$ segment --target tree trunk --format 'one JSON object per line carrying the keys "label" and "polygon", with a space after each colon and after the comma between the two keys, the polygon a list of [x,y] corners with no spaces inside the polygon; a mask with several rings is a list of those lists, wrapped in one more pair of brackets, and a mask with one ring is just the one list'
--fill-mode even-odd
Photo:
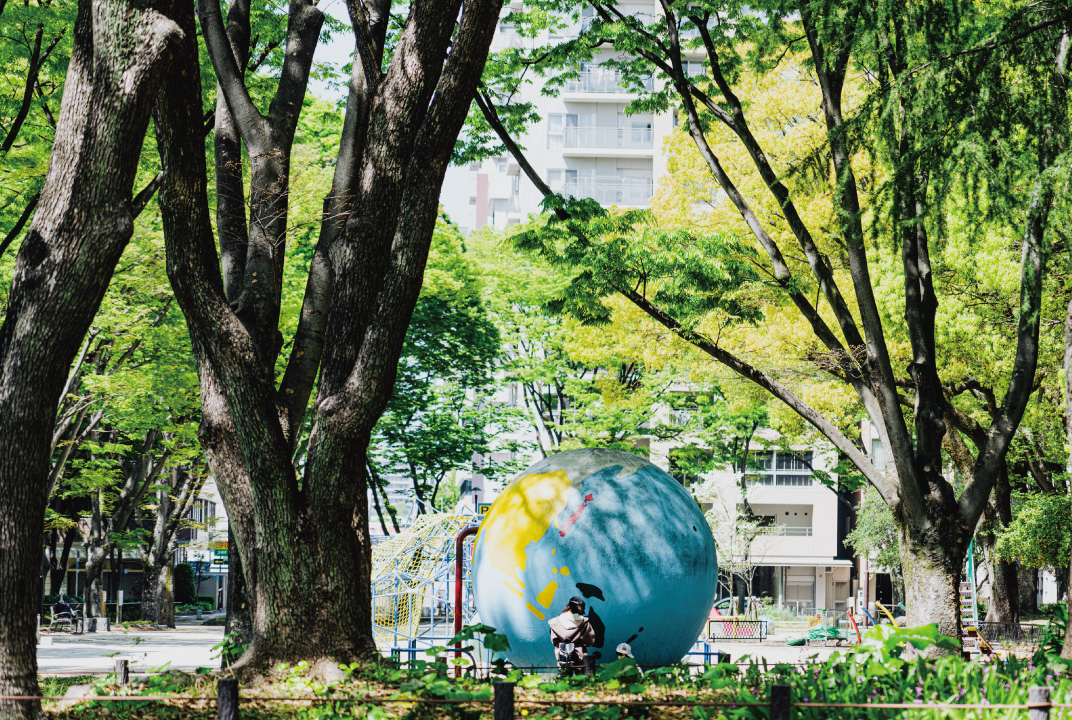
{"label": "tree trunk", "polygon": [[[352,162],[353,172],[340,186],[353,187],[353,209],[341,238],[328,249],[333,283],[307,285],[307,295],[322,292],[333,320],[322,329],[323,359],[315,356],[305,385],[287,386],[291,368],[309,361],[292,354],[282,392],[276,390],[275,361],[279,351],[278,312],[285,230],[286,170],[294,129],[322,16],[312,3],[291,0],[285,65],[268,117],[259,114],[242,82],[214,0],[198,3],[205,38],[222,91],[251,157],[250,217],[272,218],[272,237],[264,236],[265,221],[250,229],[240,289],[226,291],[208,213],[203,141],[194,132],[202,107],[192,12],[179,21],[190,30],[180,64],[168,77],[154,116],[165,175],[160,196],[169,275],[188,324],[201,380],[202,416],[200,438],[230,514],[243,576],[253,608],[251,645],[231,670],[241,676],[257,675],[276,663],[307,661],[315,674],[338,675],[338,663],[377,658],[371,631],[371,557],[364,462],[371,430],[386,404],[430,244],[443,174],[484,63],[501,4],[493,0],[468,2],[451,41],[461,0],[416,0],[398,37],[390,70],[382,76],[376,49],[359,39],[357,56],[369,69],[367,107],[347,106],[347,128],[353,112],[373,114],[366,131],[342,145],[339,163],[355,148],[371,148]],[[292,462],[299,423],[282,420],[301,416],[285,405],[290,397],[308,398],[318,363],[321,367],[313,425],[303,477],[298,483]],[[318,315],[303,310],[299,335]],[[357,29],[367,28],[364,11]]]}
{"label": "tree trunk", "polygon": [[1018,595],[1020,612],[1022,616],[1033,615],[1038,612],[1037,595],[1037,581],[1038,573],[1037,569],[1018,566]]}
{"label": "tree trunk", "polygon": [[107,558],[107,550],[92,539],[86,547],[86,588],[84,598],[85,617],[90,618],[105,617],[105,607],[102,599],[103,591],[103,571],[104,563]]}
{"label": "tree trunk", "polygon": [[[1072,299],[1067,307],[1064,329],[1064,353],[1063,362],[1065,393],[1065,410],[1066,436],[1072,443]],[[1068,610],[1066,628],[1061,657],[1067,659],[1072,659],[1072,593],[1068,593],[1066,601]],[[1072,580],[1072,558],[1070,558],[1069,579]],[[1068,459],[1069,468],[1072,472],[1072,456]]]}
{"label": "tree trunk", "polygon": [[1012,524],[1011,488],[1006,467],[998,475],[993,492],[992,515],[996,523],[991,523],[991,531],[984,534],[987,545],[987,555],[991,560],[992,584],[991,601],[986,618],[987,622],[1018,623],[1020,615],[1018,574],[1015,563],[1006,561],[998,556],[995,551],[997,526],[1007,529]]}
{"label": "tree trunk", "polygon": [[[1068,660],[1072,660],[1072,593],[1067,593],[1066,598],[1067,619],[1063,645],[1061,653],[1061,658]],[[1072,579],[1072,560],[1070,560],[1069,574],[1068,577]]]}
{"label": "tree trunk", "polygon": [[[900,545],[901,564],[904,580],[908,627],[936,622],[940,633],[960,640],[962,636],[961,619],[959,609],[959,584],[962,574],[963,551],[957,549],[956,543],[938,533],[925,545],[902,530]],[[933,650],[933,654],[939,654],[939,650]]]}
{"label": "tree trunk", "polygon": [[174,605],[174,585],[173,578],[174,566],[173,557],[159,565],[145,564],[145,577],[142,603],[143,619],[150,621],[158,625],[171,628],[175,628]]}
{"label": "tree trunk", "polygon": [[1019,623],[1020,607],[1019,601],[1020,589],[1016,564],[998,560],[993,563],[992,572],[992,581],[991,600],[985,620],[985,622]]}
{"label": "tree trunk", "polygon": [[[16,257],[6,315],[0,331],[0,445],[5,449],[0,461],[0,661],[0,696],[39,694],[36,669],[35,624],[42,525],[47,501],[51,435],[65,380],[107,288],[108,282],[133,230],[132,188],[151,106],[180,30],[159,11],[157,2],[130,3],[113,0],[80,1],[73,31],[73,44],[50,164],[33,220]],[[0,700],[0,717],[17,720],[42,718],[40,702]]]}

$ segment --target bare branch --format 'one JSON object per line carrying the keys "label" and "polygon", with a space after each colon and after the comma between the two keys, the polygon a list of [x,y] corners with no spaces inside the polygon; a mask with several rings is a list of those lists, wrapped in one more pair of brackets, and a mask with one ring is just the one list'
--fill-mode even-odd
{"label": "bare branch", "polygon": [[26,224],[32,216],[40,198],[40,191],[32,195],[28,203],[12,228],[7,234],[0,244],[0,257],[4,254],[8,248],[20,234]]}

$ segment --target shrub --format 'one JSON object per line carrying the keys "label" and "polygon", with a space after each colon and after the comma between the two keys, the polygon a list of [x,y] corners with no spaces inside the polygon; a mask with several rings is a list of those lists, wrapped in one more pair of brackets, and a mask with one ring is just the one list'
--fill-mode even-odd
{"label": "shrub", "polygon": [[[125,603],[123,607],[123,621],[132,621],[141,620],[141,606],[138,604],[127,604]],[[106,603],[106,616],[114,622],[117,618],[116,603]]]}
{"label": "shrub", "polygon": [[206,611],[213,611],[213,603],[202,601],[201,602],[180,604],[176,606],[175,610],[179,613],[192,613],[199,610]]}
{"label": "shrub", "polygon": [[180,604],[185,604],[195,602],[196,596],[196,589],[194,579],[194,572],[192,566],[187,563],[181,563],[175,567],[174,576],[175,600]]}

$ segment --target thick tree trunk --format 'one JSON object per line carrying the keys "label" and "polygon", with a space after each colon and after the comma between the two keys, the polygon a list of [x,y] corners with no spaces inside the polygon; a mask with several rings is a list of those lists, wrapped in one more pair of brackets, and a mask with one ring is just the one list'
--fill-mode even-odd
{"label": "thick tree trunk", "polygon": [[[243,85],[213,0],[199,4],[202,27],[224,96],[251,157],[251,219],[240,289],[225,288],[207,210],[203,141],[190,131],[202,111],[196,45],[191,31],[180,66],[167,80],[155,117],[165,176],[160,197],[171,281],[188,323],[199,366],[203,414],[200,437],[231,517],[243,578],[252,603],[252,639],[244,656],[230,668],[238,675],[257,675],[275,662],[308,661],[317,674],[336,675],[339,661],[370,660],[377,655],[371,632],[371,559],[364,464],[369,435],[390,394],[402,341],[419,290],[445,168],[480,74],[500,8],[495,0],[468,2],[443,69],[460,1],[422,0],[412,3],[389,71],[382,78],[376,49],[368,42],[365,12],[360,18],[358,56],[369,69],[369,106],[347,108],[347,127],[351,127],[351,112],[370,113],[369,129],[340,150],[340,165],[353,171],[339,186],[354,186],[354,210],[341,237],[321,257],[330,263],[332,282],[307,289],[324,297],[318,313],[302,313],[303,328],[330,308],[332,323],[327,326],[322,369],[308,460],[300,486],[291,461],[298,423],[284,420],[301,416],[287,407],[289,396],[307,398],[320,358],[314,355],[301,383],[277,394],[273,367],[279,350],[277,325],[290,143],[322,17],[311,3],[291,0],[285,68],[268,116],[258,113]],[[367,145],[371,149],[350,163],[343,155]],[[192,13],[182,24],[192,28]]]}
{"label": "thick tree trunk", "polygon": [[[908,627],[935,622],[940,633],[960,640],[963,635],[959,607],[959,585],[962,576],[967,532],[957,532],[952,517],[945,522],[935,522],[924,532],[912,532],[910,528],[901,527],[900,540],[901,564],[904,580]],[[944,651],[933,649],[932,654],[939,654]]]}
{"label": "thick tree trunk", "polygon": [[[1066,597],[1067,619],[1064,640],[1061,654],[1061,658],[1068,660],[1072,660],[1072,592],[1069,592]],[[1070,560],[1069,574],[1068,577],[1072,579],[1072,560]]]}
{"label": "thick tree trunk", "polygon": [[[1063,363],[1065,391],[1065,411],[1066,435],[1072,443],[1072,300],[1070,300],[1066,311],[1066,318],[1064,328],[1064,352]],[[1067,599],[1068,617],[1061,657],[1067,659],[1072,659],[1072,593],[1068,593]],[[1072,581],[1072,560],[1071,558],[1068,578]],[[1072,471],[1072,457],[1070,457],[1068,470]]]}
{"label": "thick tree trunk", "polygon": [[[52,156],[34,218],[16,258],[6,313],[0,335],[0,497],[0,696],[39,694],[36,671],[35,624],[42,525],[48,494],[50,441],[65,379],[105,292],[113,270],[133,230],[132,187],[152,103],[179,30],[152,2],[132,3],[110,0],[80,1],[73,33],[73,44]],[[0,717],[17,720],[42,718],[40,702],[0,700]]]}
{"label": "thick tree trunk", "polygon": [[902,566],[904,572],[908,625],[913,626],[928,623],[937,623],[940,633],[960,639],[961,635],[961,624],[958,606],[958,587],[960,576],[959,561],[953,560],[955,568],[949,567],[951,561],[939,548],[914,554],[902,552]]}

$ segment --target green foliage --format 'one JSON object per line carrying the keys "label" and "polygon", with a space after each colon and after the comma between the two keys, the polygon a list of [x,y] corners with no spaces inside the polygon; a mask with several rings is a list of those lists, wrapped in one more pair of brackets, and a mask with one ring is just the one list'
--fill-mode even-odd
{"label": "green foliage", "polygon": [[38,677],[39,685],[42,695],[49,697],[58,697],[63,695],[72,686],[90,684],[99,679],[94,675],[64,675],[60,676],[50,675],[42,675]]}
{"label": "green foliage", "polygon": [[212,647],[212,651],[218,654],[221,660],[221,665],[224,667],[231,665],[243,654],[248,646],[248,643],[242,642],[242,637],[240,633],[233,632],[225,634],[223,640]]}
{"label": "green foliage", "polygon": [[[918,652],[932,645],[956,644],[928,627],[870,632],[864,646],[834,653],[824,662],[770,665],[743,658],[744,665],[717,664],[695,675],[684,664],[652,669],[642,676],[632,661],[616,661],[601,667],[595,678],[580,676],[553,678],[510,669],[486,678],[467,674],[456,679],[439,652],[432,662],[421,660],[404,669],[385,663],[345,665],[342,680],[324,683],[310,678],[308,663],[274,668],[272,682],[243,689],[243,700],[258,717],[304,720],[350,717],[387,718],[473,718],[490,710],[493,680],[516,682],[516,699],[540,701],[539,705],[522,706],[533,720],[618,717],[638,710],[614,704],[623,701],[662,701],[677,704],[724,702],[741,704],[701,713],[699,707],[690,708],[693,717],[705,718],[716,712],[736,720],[767,718],[766,700],[772,684],[790,685],[795,717],[804,720],[888,720],[889,710],[866,706],[876,703],[1024,704],[1029,686],[1050,686],[1052,702],[1067,703],[1072,697],[1072,680],[1059,674],[1056,665],[1012,659],[983,664],[951,655],[934,661]],[[214,697],[214,688],[202,676],[162,672],[144,685],[118,689],[113,680],[99,682],[97,694],[174,695],[181,697]],[[167,710],[161,704],[125,703],[121,706],[92,701],[75,706],[60,718],[102,718],[113,713],[132,713],[126,717],[150,717],[126,709],[139,706],[139,713]],[[407,703],[398,706],[344,702],[373,695]],[[455,638],[463,642],[481,634],[490,638],[492,629],[476,625]],[[949,712],[919,709],[910,713],[911,718],[946,718]],[[271,704],[272,696],[305,697],[318,702]],[[456,700],[474,703],[451,708],[420,702],[424,700]],[[807,708],[808,703],[840,703],[865,705],[857,708]],[[676,710],[650,709],[652,715],[677,717]],[[985,717],[969,709],[963,717]],[[757,701],[764,704],[756,708],[743,706]]]}
{"label": "green foliage", "polygon": [[960,648],[959,640],[940,634],[935,624],[909,628],[901,628],[886,624],[873,626],[863,635],[862,641],[852,654],[854,660],[861,663],[873,660],[881,663],[891,672],[897,671],[904,663],[903,655],[909,647],[919,650],[924,650],[933,646],[940,649],[953,650]]}
{"label": "green foliage", "polygon": [[900,568],[899,540],[897,532],[897,527],[890,509],[876,492],[870,491],[865,494],[863,501],[856,507],[856,525],[849,533],[846,540],[858,557],[866,557],[876,553],[878,565],[888,568]]}
{"label": "green foliage", "polygon": [[214,608],[214,603],[210,600],[200,600],[190,603],[184,603],[178,604],[175,608],[175,612],[180,613],[186,613],[197,612],[198,610],[205,611],[212,611]]}
{"label": "green foliage", "polygon": [[[567,314],[585,324],[607,323],[611,312],[602,300],[617,294],[634,295],[652,302],[678,320],[686,331],[695,331],[700,321],[713,314],[726,326],[760,321],[763,313],[746,299],[746,289],[763,281],[755,268],[756,253],[735,238],[721,235],[694,235],[683,230],[665,230],[648,221],[647,214],[637,211],[611,212],[591,200],[550,198],[544,204],[550,212],[545,225],[536,225],[512,238],[519,249],[537,253],[547,262],[570,272],[574,279],[548,305],[553,312]],[[552,213],[558,208],[569,214],[565,220]]]}
{"label": "green foliage", "polygon": [[181,605],[192,603],[196,601],[196,589],[194,579],[194,571],[192,566],[188,563],[180,563],[175,566],[174,573],[174,593],[175,601]]}
{"label": "green foliage", "polygon": [[996,551],[1005,561],[1016,562],[1027,568],[1047,568],[1063,570],[1069,566],[1070,553],[1072,549],[1072,504],[1067,496],[1044,493],[1015,493],[1014,503],[1020,507],[1010,526],[999,531]]}
{"label": "green foliage", "polygon": [[[373,461],[381,473],[402,472],[410,477],[418,498],[428,505],[438,504],[441,482],[449,474],[470,466],[474,453],[487,456],[496,451],[519,451],[522,445],[501,439],[518,423],[517,413],[490,403],[495,369],[501,350],[499,331],[488,317],[482,298],[481,278],[457,228],[441,218],[437,223],[422,290],[411,318],[391,399],[375,430]],[[479,471],[488,477],[513,470],[513,466],[489,466]]]}
{"label": "green foliage", "polygon": [[[1047,624],[1045,632],[1039,647],[1034,656],[1034,662],[1039,663],[1044,663],[1048,661],[1057,661],[1061,654],[1068,620],[1068,604],[1057,604],[1052,608],[1050,620]],[[1068,669],[1072,669],[1071,664]]]}

